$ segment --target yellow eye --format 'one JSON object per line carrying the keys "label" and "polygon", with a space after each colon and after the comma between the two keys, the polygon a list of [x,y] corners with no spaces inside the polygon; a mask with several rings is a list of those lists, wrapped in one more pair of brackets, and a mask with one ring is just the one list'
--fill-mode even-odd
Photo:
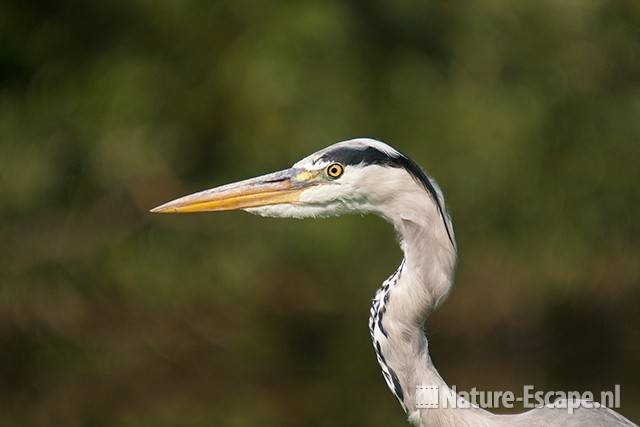
{"label": "yellow eye", "polygon": [[341,164],[337,163],[333,163],[326,168],[326,172],[329,177],[334,178],[334,179],[339,177],[343,174],[344,170],[344,168]]}

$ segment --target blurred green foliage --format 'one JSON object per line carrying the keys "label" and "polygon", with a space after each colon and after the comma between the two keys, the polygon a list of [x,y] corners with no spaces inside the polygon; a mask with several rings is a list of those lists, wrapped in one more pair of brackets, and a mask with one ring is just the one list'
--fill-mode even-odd
{"label": "blurred green foliage", "polygon": [[640,2],[635,0],[527,1],[323,1],[151,1],[3,0],[0,4],[0,233],[0,426],[403,426],[402,410],[386,388],[370,348],[366,322],[370,297],[401,259],[390,228],[377,218],[348,217],[321,221],[270,220],[239,213],[175,216],[150,216],[147,209],[182,194],[281,168],[335,141],[368,135],[389,142],[422,164],[442,185],[454,218],[461,255],[456,287],[446,304],[427,323],[434,360],[446,380],[460,389],[520,389],[523,383],[549,389],[598,391],[622,384],[624,415],[640,419],[640,309],[640,189]]}

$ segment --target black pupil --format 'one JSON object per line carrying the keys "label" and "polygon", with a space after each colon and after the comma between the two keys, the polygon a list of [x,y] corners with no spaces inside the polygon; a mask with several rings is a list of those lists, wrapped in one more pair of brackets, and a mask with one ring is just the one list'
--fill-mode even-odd
{"label": "black pupil", "polygon": [[331,168],[331,172],[333,175],[337,175],[339,172],[339,171],[338,167],[335,166]]}

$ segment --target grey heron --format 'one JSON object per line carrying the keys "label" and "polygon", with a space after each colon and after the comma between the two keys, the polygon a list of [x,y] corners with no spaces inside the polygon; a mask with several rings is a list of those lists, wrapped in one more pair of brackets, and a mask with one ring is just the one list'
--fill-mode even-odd
{"label": "grey heron", "polygon": [[632,426],[632,422],[608,408],[579,408],[573,413],[547,405],[516,415],[497,415],[475,406],[418,408],[417,387],[428,385],[443,391],[451,391],[430,359],[428,342],[423,330],[423,324],[430,313],[442,303],[451,289],[457,254],[455,236],[440,187],[414,161],[388,145],[374,139],[360,138],[336,143],[301,160],[288,169],[187,195],[154,208],[151,212],[174,213],[209,211],[242,210],[263,216],[292,218],[325,217],[357,212],[377,214],[392,224],[397,233],[404,258],[398,268],[377,291],[370,310],[369,327],[376,356],[386,382],[413,424],[423,426]]}

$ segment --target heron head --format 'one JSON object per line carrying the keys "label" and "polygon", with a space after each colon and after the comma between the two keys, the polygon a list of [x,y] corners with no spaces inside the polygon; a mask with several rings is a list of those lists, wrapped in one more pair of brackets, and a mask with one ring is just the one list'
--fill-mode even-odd
{"label": "heron head", "polygon": [[233,210],[243,210],[263,216],[296,218],[333,216],[351,212],[364,213],[374,212],[387,217],[401,199],[409,200],[417,194],[428,194],[431,202],[439,207],[441,213],[442,196],[436,184],[410,159],[386,144],[372,139],[361,138],[336,143],[301,160],[288,169],[187,195],[154,208],[151,212],[174,213]]}

